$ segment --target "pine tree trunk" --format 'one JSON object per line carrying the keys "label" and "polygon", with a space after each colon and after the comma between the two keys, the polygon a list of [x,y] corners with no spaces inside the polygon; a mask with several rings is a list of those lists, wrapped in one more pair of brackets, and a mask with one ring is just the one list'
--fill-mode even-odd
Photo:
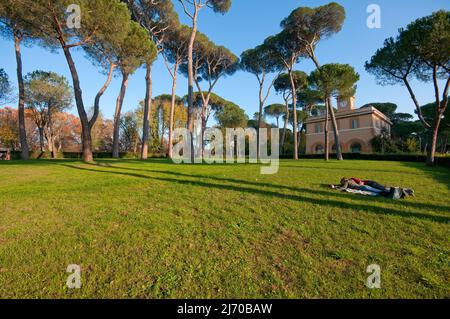
{"label": "pine tree trunk", "polygon": [[112,157],[115,158],[119,158],[119,148],[120,130],[120,126],[121,112],[128,84],[128,80],[129,76],[128,74],[123,74],[122,82],[121,87],[120,93],[117,99],[116,103],[116,107],[114,121],[114,125],[113,148],[113,152]]}
{"label": "pine tree trunk", "polygon": [[145,160],[148,159],[148,145],[150,130],[150,118],[151,114],[152,94],[152,81],[151,74],[152,66],[149,64],[147,64],[146,77],[146,94],[144,103],[143,126],[142,142],[141,151],[141,159]]}
{"label": "pine tree trunk", "polygon": [[205,135],[208,118],[207,120],[207,114],[206,114],[210,99],[211,95],[209,92],[204,100],[202,99],[201,121],[201,146],[200,144],[201,149],[201,153],[202,159],[204,158],[205,140]]}
{"label": "pine tree trunk", "polygon": [[340,139],[339,134],[337,122],[334,111],[332,106],[331,99],[330,97],[327,98],[328,102],[328,106],[331,117],[332,122],[332,126],[334,133],[335,144],[337,160],[342,161],[343,159],[342,151],[340,143]]}
{"label": "pine tree trunk", "polygon": [[109,86],[112,80],[114,70],[117,66],[113,64],[110,64],[110,67],[107,79],[105,83],[98,93],[97,94],[95,98],[94,105],[94,113],[90,121],[89,122],[90,129],[92,132],[92,129],[96,122],[100,111],[100,100],[106,90]]}
{"label": "pine tree trunk", "polygon": [[448,140],[448,135],[444,135],[446,136],[442,138],[442,143],[441,152],[443,155],[447,152],[446,151]]}
{"label": "pine tree trunk", "polygon": [[56,159],[57,157],[53,128],[52,113],[52,108],[49,104],[48,111],[48,132],[49,140],[48,138],[49,147],[51,154],[52,159]]}
{"label": "pine tree trunk", "polygon": [[83,101],[82,96],[82,92],[79,79],[78,73],[75,66],[70,50],[65,44],[61,37],[60,40],[64,53],[68,63],[72,78],[73,82],[74,92],[76,104],[79,115],[82,131],[81,137],[82,139],[82,144],[83,162],[93,162],[92,144],[91,131],[87,114],[85,110]]}
{"label": "pine tree trunk", "polygon": [[292,96],[293,104],[293,115],[294,123],[293,127],[294,143],[294,160],[298,160],[298,140],[297,129],[298,125],[297,112],[297,98],[295,80],[294,82],[293,74],[292,70],[289,70],[289,74],[291,83]]}
{"label": "pine tree trunk", "polygon": [[441,120],[441,116],[438,114],[435,118],[433,128],[434,129],[430,130],[428,147],[427,154],[427,163],[426,161],[427,166],[434,166],[435,164],[435,158],[439,128]]}
{"label": "pine tree trunk", "polygon": [[161,128],[161,138],[160,142],[161,146],[161,150],[164,151],[164,137],[166,126],[165,128],[164,117],[164,108],[161,108],[162,125]]}
{"label": "pine tree trunk", "polygon": [[172,92],[170,113],[169,124],[169,139],[168,152],[169,158],[173,158],[173,142],[174,122],[174,118],[176,99],[177,76],[178,70],[178,64],[176,64],[174,70],[172,86]]}
{"label": "pine tree trunk", "polygon": [[40,151],[42,155],[44,152],[45,145],[44,144],[44,128],[42,127],[38,127],[39,135]]}
{"label": "pine tree trunk", "polygon": [[257,154],[258,160],[259,160],[261,156],[260,151],[260,134],[259,129],[263,128],[262,127],[262,122],[263,104],[264,104],[263,99],[263,87],[264,83],[262,82],[260,82],[259,97],[259,106],[258,123],[257,142]]}
{"label": "pine tree trunk", "polygon": [[328,131],[329,123],[329,106],[328,99],[324,102],[326,103],[325,112],[324,132],[325,138],[324,144],[326,145],[324,147],[325,161],[329,161],[329,135]]}
{"label": "pine tree trunk", "polygon": [[283,130],[281,144],[281,148],[284,154],[284,148],[286,137],[286,133],[289,121],[290,112],[289,111],[289,103],[287,98],[285,98],[286,114],[286,118],[285,118]]}
{"label": "pine tree trunk", "polygon": [[22,66],[21,47],[22,37],[15,32],[14,37],[15,50],[17,66],[17,73],[19,92],[18,112],[19,124],[19,135],[21,147],[21,157],[24,161],[29,159],[29,148],[27,140],[25,122],[25,90],[24,86]]}
{"label": "pine tree trunk", "polygon": [[302,134],[304,131],[306,127],[304,123],[302,123],[302,125],[300,129],[298,135],[299,133],[298,147],[300,152],[302,153],[300,154],[304,154],[301,152],[302,150]]}
{"label": "pine tree trunk", "polygon": [[197,31],[198,8],[196,6],[192,21],[192,30],[188,48],[188,114],[187,125],[191,139],[191,163],[195,163],[195,153],[193,135],[194,128],[193,117],[194,105],[193,107],[194,89],[194,81],[193,58],[193,49]]}

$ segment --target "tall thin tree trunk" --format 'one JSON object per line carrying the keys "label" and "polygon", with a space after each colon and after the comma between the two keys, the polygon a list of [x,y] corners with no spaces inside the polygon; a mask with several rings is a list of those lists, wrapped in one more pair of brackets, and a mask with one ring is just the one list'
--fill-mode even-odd
{"label": "tall thin tree trunk", "polygon": [[207,113],[206,115],[207,108],[209,104],[210,98],[210,94],[209,92],[206,98],[203,102],[201,114],[201,123],[202,121],[201,128],[201,152],[202,158],[204,157],[205,139],[205,135],[207,123]]}
{"label": "tall thin tree trunk", "polygon": [[38,127],[39,135],[40,151],[42,155],[44,152],[45,145],[44,144],[44,128],[42,127]]}
{"label": "tall thin tree trunk", "polygon": [[[341,145],[340,146],[339,129],[337,123],[336,117],[332,106],[331,99],[328,95],[327,100],[327,108],[329,108],[329,114],[331,118],[333,131],[334,133],[336,152],[337,159],[341,161],[343,160]],[[319,70],[321,66],[320,65],[314,51],[314,48],[310,47],[310,57],[312,60],[317,69]],[[327,120],[326,125],[328,128],[328,122]],[[328,140],[328,133],[326,139]]]}
{"label": "tall thin tree trunk", "polygon": [[[262,120],[264,103],[263,99],[263,89],[264,81],[263,79],[260,83],[259,96],[259,105],[258,124],[258,129],[262,129]],[[257,152],[258,160],[259,160],[261,156],[260,151],[260,134],[259,130],[258,130],[257,135]]]}
{"label": "tall thin tree trunk", "polygon": [[441,103],[441,100],[438,79],[438,66],[434,64],[433,71],[433,81],[435,92],[436,103],[436,107],[433,125],[432,129],[430,129],[430,146],[427,155],[427,166],[435,166],[435,156],[440,125],[441,122],[444,117],[445,112],[448,105],[448,96],[450,85],[450,78],[448,78],[443,94],[443,99]]}
{"label": "tall thin tree trunk", "polygon": [[303,133],[305,129],[305,125],[303,122],[302,125],[300,129],[298,134],[299,134],[298,146],[300,153],[302,150],[302,133]]}
{"label": "tall thin tree trunk", "polygon": [[168,154],[171,159],[173,156],[173,140],[174,122],[174,118],[176,99],[177,78],[178,68],[178,64],[175,64],[173,76],[172,89],[171,106],[170,110],[169,125],[169,135],[168,150]]}
{"label": "tall thin tree trunk", "polygon": [[325,112],[325,116],[324,131],[325,139],[324,143],[325,145],[324,147],[325,161],[329,161],[329,131],[328,133],[329,127],[329,102],[327,98],[325,102],[326,103]]}
{"label": "tall thin tree trunk", "polygon": [[121,112],[128,84],[128,80],[129,76],[128,74],[123,74],[122,82],[121,87],[120,93],[117,99],[116,103],[116,107],[114,119],[114,125],[113,148],[113,155],[112,153],[113,158],[119,158],[119,154],[120,124]]}
{"label": "tall thin tree trunk", "polygon": [[100,100],[106,90],[109,86],[112,80],[114,70],[116,67],[116,65],[112,63],[110,65],[108,76],[106,81],[103,86],[97,94],[94,101],[94,113],[90,121],[89,122],[89,126],[91,131],[97,120],[100,110]]}
{"label": "tall thin tree trunk", "polygon": [[289,111],[289,102],[288,97],[285,97],[286,115],[284,122],[283,133],[282,132],[281,148],[284,155],[284,148],[286,137],[286,133],[289,121],[290,112]]}
{"label": "tall thin tree trunk", "polygon": [[165,132],[166,126],[165,128],[164,118],[165,114],[164,111],[164,107],[162,107],[161,110],[161,138],[160,142],[161,146],[161,150],[164,150],[164,138]]}
{"label": "tall thin tree trunk", "polygon": [[331,101],[330,97],[327,98],[328,102],[328,106],[331,117],[332,123],[332,127],[334,132],[334,136],[336,152],[337,160],[338,160],[342,161],[343,159],[342,151],[340,143],[340,139],[337,122],[334,111]]}
{"label": "tall thin tree trunk", "polygon": [[52,110],[52,108],[49,104],[48,109],[48,132],[49,140],[48,138],[49,150],[50,150],[52,159],[56,159],[57,157],[56,149],[55,145],[55,141],[53,129]]}
{"label": "tall thin tree trunk", "polygon": [[194,101],[193,102],[194,94],[194,81],[193,58],[193,49],[196,36],[197,32],[198,7],[194,4],[195,8],[194,14],[192,17],[192,30],[188,48],[188,115],[187,124],[189,132],[191,136],[191,163],[194,163],[195,159],[195,155],[193,135],[194,129],[193,117],[194,105],[193,107]]}
{"label": "tall thin tree trunk", "polygon": [[141,159],[146,160],[148,157],[148,145],[150,130],[150,118],[151,114],[152,94],[152,77],[151,79],[152,66],[148,62],[146,72],[146,94],[144,103],[143,126],[142,142],[141,151]]}
{"label": "tall thin tree trunk", "polygon": [[444,154],[446,153],[446,151],[448,140],[448,135],[444,135],[446,136],[442,138],[442,140],[441,153]]}
{"label": "tall thin tree trunk", "polygon": [[69,48],[65,44],[61,34],[60,36],[60,40],[66,59],[68,63],[72,78],[77,109],[79,114],[82,131],[81,137],[82,141],[83,162],[89,162],[93,161],[92,145],[91,130],[87,114],[85,110],[83,101],[82,96],[82,92],[79,79],[78,73]]}
{"label": "tall thin tree trunk", "polygon": [[292,70],[289,70],[289,74],[291,83],[292,94],[293,106],[293,117],[294,123],[293,127],[294,141],[294,160],[298,160],[298,141],[297,128],[298,124],[297,113],[297,98],[295,80],[294,82],[293,74]]}
{"label": "tall thin tree trunk", "polygon": [[437,146],[437,142],[441,118],[439,114],[435,117],[433,128],[434,129],[430,130],[428,147],[427,154],[427,165],[430,166],[434,166],[435,164],[435,155]]}
{"label": "tall thin tree trunk", "polygon": [[23,77],[22,65],[21,48],[22,36],[14,32],[14,39],[15,51],[17,67],[17,73],[19,92],[18,110],[19,126],[19,135],[21,147],[21,157],[24,161],[29,159],[29,148],[27,140],[25,122],[25,91]]}

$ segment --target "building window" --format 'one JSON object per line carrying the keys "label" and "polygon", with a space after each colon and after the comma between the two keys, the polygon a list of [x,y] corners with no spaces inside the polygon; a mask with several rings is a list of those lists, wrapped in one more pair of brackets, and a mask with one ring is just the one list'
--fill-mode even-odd
{"label": "building window", "polygon": [[351,122],[351,126],[350,124],[351,129],[357,129],[359,128],[359,124],[357,119],[352,119]]}
{"label": "building window", "polygon": [[315,149],[315,153],[318,154],[322,154],[324,153],[324,149],[323,145],[320,145],[320,144],[316,146]]}
{"label": "building window", "polygon": [[352,144],[351,145],[350,149],[351,153],[361,153],[362,149],[362,147],[360,143],[356,142]]}
{"label": "building window", "polygon": [[315,133],[322,133],[322,124],[316,124],[315,127]]}

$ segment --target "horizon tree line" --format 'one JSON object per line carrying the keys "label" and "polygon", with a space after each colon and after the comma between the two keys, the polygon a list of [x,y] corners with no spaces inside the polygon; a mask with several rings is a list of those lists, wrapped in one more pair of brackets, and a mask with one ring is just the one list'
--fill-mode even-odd
{"label": "horizon tree line", "polygon": [[[258,128],[263,127],[263,113],[275,114],[278,127],[280,117],[284,120],[282,148],[285,142],[287,125],[292,120],[293,133],[294,159],[298,159],[300,140],[304,127],[298,125],[318,103],[325,103],[325,160],[329,158],[329,125],[331,121],[338,160],[343,160],[339,139],[339,131],[331,98],[342,98],[354,95],[359,76],[351,66],[337,63],[321,65],[315,50],[320,42],[341,31],[346,16],[344,7],[334,2],[314,8],[302,7],[296,9],[280,23],[281,32],[264,40],[261,45],[243,52],[240,59],[225,47],[217,45],[198,30],[198,21],[203,8],[211,8],[214,12],[225,14],[231,6],[231,0],[178,0],[193,25],[187,26],[181,24],[171,0],[101,0],[97,1],[79,0],[75,1],[83,13],[83,28],[71,28],[66,25],[68,1],[22,0],[4,0],[0,6],[0,26],[2,35],[14,41],[19,92],[18,107],[20,141],[23,160],[28,158],[25,123],[26,90],[22,70],[21,47],[22,43],[38,45],[51,50],[59,49],[63,51],[71,74],[74,98],[80,120],[83,161],[93,161],[91,133],[101,108],[100,101],[115,75],[123,78],[117,99],[114,118],[113,157],[119,157],[119,137],[122,108],[130,76],[142,66],[146,67],[146,92],[142,117],[141,158],[146,160],[148,153],[148,142],[151,136],[152,92],[152,66],[158,55],[162,57],[172,80],[171,101],[168,128],[169,134],[168,155],[172,156],[173,144],[174,114],[177,102],[176,93],[178,72],[188,77],[187,112],[187,128],[193,134],[195,103],[201,102],[201,131],[205,132],[212,93],[219,79],[233,74],[239,69],[255,75],[259,85]],[[421,121],[429,132],[428,164],[433,164],[440,124],[447,108],[450,78],[448,53],[449,39],[449,12],[441,11],[431,16],[419,19],[400,32],[398,39],[390,38],[365,67],[384,83],[403,83],[410,93]],[[89,117],[84,103],[78,71],[70,50],[81,46],[89,59],[107,75],[107,79],[95,98],[93,112]],[[434,118],[426,120],[410,85],[410,79],[414,76],[424,81],[432,80],[435,88],[436,106]],[[284,115],[280,104],[264,109],[272,89],[284,96]],[[310,59],[317,68],[310,75],[295,69],[300,61]],[[440,79],[447,81],[441,93],[438,83]],[[396,65],[386,65],[387,61],[398,61]],[[201,143],[203,151],[205,141],[202,133]],[[270,73],[276,75],[269,80]],[[199,91],[194,94],[194,86]]]}

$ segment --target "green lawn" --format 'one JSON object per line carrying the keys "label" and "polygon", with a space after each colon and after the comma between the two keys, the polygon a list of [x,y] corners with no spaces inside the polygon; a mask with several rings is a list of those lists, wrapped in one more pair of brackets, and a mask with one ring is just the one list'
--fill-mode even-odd
{"label": "green lawn", "polygon": [[[442,168],[427,168],[422,164],[390,162],[353,161],[325,163],[319,160],[283,161],[278,175],[262,176],[257,165],[176,165],[164,160],[153,160],[145,162],[101,160],[97,166],[74,161],[44,161],[0,163],[0,297],[57,298],[99,297],[104,298],[260,298],[386,298],[450,298],[450,170]],[[326,184],[337,183],[342,176],[374,179],[382,183],[414,188],[418,197],[402,201],[361,197],[327,189]],[[80,264],[82,271],[82,288],[74,291],[66,287],[66,269],[69,264]],[[381,266],[382,290],[372,290],[365,287],[367,266],[374,263]]]}

